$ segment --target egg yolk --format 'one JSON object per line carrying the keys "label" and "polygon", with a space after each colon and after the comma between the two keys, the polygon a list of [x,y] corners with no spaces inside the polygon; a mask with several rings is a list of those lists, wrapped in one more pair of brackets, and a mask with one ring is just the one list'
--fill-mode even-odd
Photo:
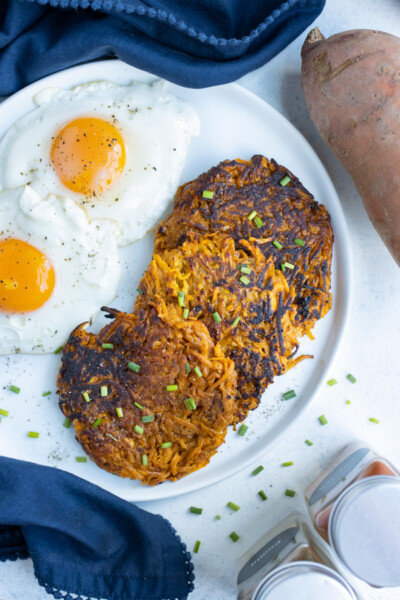
{"label": "egg yolk", "polygon": [[89,117],[83,117],[74,120],[65,125],[57,134],[54,139],[51,150],[51,160],[54,168],[61,182],[71,191],[90,197],[99,195],[113,185],[120,176],[125,165],[126,155],[124,142],[120,133],[114,125],[102,119]]}
{"label": "egg yolk", "polygon": [[0,311],[15,313],[34,311],[42,306],[49,298],[53,290],[55,282],[55,275],[54,270],[48,259],[41,251],[29,244],[18,239],[12,238],[0,241]]}

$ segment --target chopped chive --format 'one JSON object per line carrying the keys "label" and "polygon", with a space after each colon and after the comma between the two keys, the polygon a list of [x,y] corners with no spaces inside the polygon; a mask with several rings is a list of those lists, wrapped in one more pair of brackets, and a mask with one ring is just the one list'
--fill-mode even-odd
{"label": "chopped chive", "polygon": [[93,424],[93,427],[98,427],[101,423],[102,422],[102,418],[98,418]]}
{"label": "chopped chive", "polygon": [[203,509],[198,507],[191,506],[189,509],[189,510],[191,513],[201,515],[203,511]]}
{"label": "chopped chive", "polygon": [[101,397],[106,397],[108,394],[108,387],[106,385],[102,385],[100,389],[100,393]]}
{"label": "chopped chive", "polygon": [[333,379],[328,380],[327,383],[329,386],[333,386],[333,385],[337,384],[337,380],[333,378]]}
{"label": "chopped chive", "polygon": [[147,466],[148,461],[147,456],[148,455],[144,454],[142,456],[142,464],[143,466]]}
{"label": "chopped chive", "polygon": [[178,293],[178,297],[180,297],[184,298],[185,295],[184,292],[180,291]]}
{"label": "chopped chive", "polygon": [[252,475],[256,476],[257,475],[263,470],[264,470],[264,467],[261,465],[259,466],[254,470],[253,469]]}
{"label": "chopped chive", "polygon": [[239,539],[239,535],[234,531],[232,531],[229,535],[229,536],[232,540],[233,542],[237,542]]}
{"label": "chopped chive", "polygon": [[9,390],[14,393],[19,394],[20,390],[20,388],[14,385],[10,385]]}
{"label": "chopped chive", "polygon": [[241,275],[240,280],[244,285],[248,285],[250,283],[250,279],[249,278],[245,276],[242,276]]}
{"label": "chopped chive", "polygon": [[249,265],[247,264],[239,264],[238,266],[237,264],[237,269],[240,270],[241,270],[242,267],[246,267]]}
{"label": "chopped chive", "polygon": [[191,368],[190,366],[186,361],[185,366],[186,370],[189,375],[191,372]]}
{"label": "chopped chive", "polygon": [[238,316],[238,318],[237,316],[233,322],[232,326],[235,327],[237,326],[240,320],[240,316]]}
{"label": "chopped chive", "polygon": [[286,186],[291,180],[289,176],[286,176],[279,182],[281,186]]}
{"label": "chopped chive", "polygon": [[308,446],[312,446],[313,444],[313,442],[308,439],[306,439],[305,442]]}
{"label": "chopped chive", "polygon": [[39,432],[29,431],[28,433],[28,437],[33,438],[39,438]]}
{"label": "chopped chive", "polygon": [[202,376],[202,373],[199,367],[197,365],[194,369],[194,371],[199,378],[203,377]]}
{"label": "chopped chive", "polygon": [[289,400],[296,397],[296,392],[293,390],[289,390],[289,391],[282,394],[282,399],[285,400]]}
{"label": "chopped chive", "polygon": [[256,224],[257,228],[259,228],[263,227],[264,224],[263,223],[259,216],[256,216],[254,219],[254,223]]}
{"label": "chopped chive", "polygon": [[253,220],[256,215],[257,215],[257,211],[253,210],[248,216],[248,220]]}
{"label": "chopped chive", "polygon": [[137,364],[135,362],[129,361],[126,367],[134,372],[139,372],[141,367]]}
{"label": "chopped chive", "polygon": [[280,268],[284,273],[285,271],[285,266],[286,265],[282,264],[281,263]]}
{"label": "chopped chive", "polygon": [[118,442],[118,440],[111,434],[107,433],[105,434],[116,442]]}
{"label": "chopped chive", "polygon": [[217,324],[221,322],[222,320],[218,312],[214,312],[212,315],[212,316],[214,320]]}
{"label": "chopped chive", "polygon": [[241,437],[245,436],[246,433],[248,429],[248,426],[244,424],[242,424],[238,432],[238,435],[243,436]]}
{"label": "chopped chive", "polygon": [[69,418],[65,417],[63,424],[63,425],[65,428],[69,428],[71,424],[71,422]]}
{"label": "chopped chive", "polygon": [[212,199],[214,194],[214,192],[213,191],[205,190],[202,193],[202,197],[208,199]]}
{"label": "chopped chive", "polygon": [[236,504],[233,502],[229,501],[227,504],[228,507],[236,512],[240,510],[240,506]]}
{"label": "chopped chive", "polygon": [[189,310],[188,308],[184,308],[183,313],[183,319],[188,319],[189,314]]}
{"label": "chopped chive", "polygon": [[217,514],[215,517],[216,520],[220,520],[221,519],[221,515]]}
{"label": "chopped chive", "polygon": [[348,373],[347,378],[350,382],[354,383],[358,380],[353,376],[355,375],[349,374]]}
{"label": "chopped chive", "polygon": [[195,543],[194,548],[194,553],[198,553],[201,543],[198,539]]}
{"label": "chopped chive", "polygon": [[279,250],[282,249],[282,244],[276,240],[275,240],[272,242],[275,247]]}
{"label": "chopped chive", "polygon": [[252,269],[248,267],[244,266],[243,265],[240,269],[241,272],[246,274],[250,274],[252,271]]}
{"label": "chopped chive", "polygon": [[138,287],[136,291],[141,295],[143,294],[143,291],[139,288]]}
{"label": "chopped chive", "polygon": [[176,384],[166,385],[166,389],[168,392],[177,391],[178,389],[178,385]]}
{"label": "chopped chive", "polygon": [[166,442],[165,442],[161,444],[161,448],[170,448],[172,446],[172,442],[170,441]]}
{"label": "chopped chive", "polygon": [[89,392],[83,392],[82,395],[86,402],[89,403],[90,401],[90,397],[88,393]]}
{"label": "chopped chive", "polygon": [[123,411],[121,407],[117,407],[116,409],[116,413],[119,418],[122,418],[123,416]]}
{"label": "chopped chive", "polygon": [[291,263],[287,262],[283,263],[283,265],[286,269],[287,268],[293,270],[295,267],[296,266]]}
{"label": "chopped chive", "polygon": [[150,414],[148,415],[143,415],[141,420],[143,424],[144,423],[149,423],[154,421],[154,415],[150,415]]}
{"label": "chopped chive", "polygon": [[319,420],[321,424],[322,425],[326,425],[328,422],[325,416],[323,415],[322,414],[319,418]]}
{"label": "chopped chive", "polygon": [[76,457],[76,462],[81,463],[86,463],[87,461],[87,457],[79,456]]}
{"label": "chopped chive", "polygon": [[267,500],[267,497],[264,491],[262,490],[261,489],[258,493],[262,499],[263,501]]}
{"label": "chopped chive", "polygon": [[282,463],[283,468],[284,467],[288,467],[293,465],[294,464],[293,461],[290,461]]}
{"label": "chopped chive", "polygon": [[299,246],[303,247],[305,245],[305,241],[299,238],[295,238],[294,242]]}
{"label": "chopped chive", "polygon": [[115,346],[111,343],[102,343],[102,348],[105,349],[113,349],[114,347]]}
{"label": "chopped chive", "polygon": [[137,425],[134,426],[134,430],[138,435],[142,435],[144,431],[144,430],[141,426]]}
{"label": "chopped chive", "polygon": [[371,422],[377,424],[378,424],[381,422],[377,419],[372,417],[368,420]]}
{"label": "chopped chive", "polygon": [[2,415],[6,417],[9,415],[9,411],[2,409],[0,409],[0,415]]}
{"label": "chopped chive", "polygon": [[54,354],[58,354],[63,350],[63,346],[61,346],[55,350],[54,353]]}
{"label": "chopped chive", "polygon": [[285,494],[285,495],[290,497],[294,497],[296,493],[295,491],[290,489],[286,489]]}
{"label": "chopped chive", "polygon": [[180,307],[184,307],[185,300],[183,292],[179,292],[178,295],[178,304]]}
{"label": "chopped chive", "polygon": [[188,398],[184,400],[184,403],[188,411],[189,410],[196,410],[197,407],[195,402],[193,398]]}
{"label": "chopped chive", "polygon": [[43,393],[42,394],[43,397],[47,396],[51,394],[51,391],[47,391]]}
{"label": "chopped chive", "polygon": [[140,409],[141,410],[143,410],[143,406],[139,404],[139,403],[135,401],[134,404],[134,405]]}
{"label": "chopped chive", "polygon": [[350,405],[351,403],[351,401],[350,400],[346,400],[346,404]]}

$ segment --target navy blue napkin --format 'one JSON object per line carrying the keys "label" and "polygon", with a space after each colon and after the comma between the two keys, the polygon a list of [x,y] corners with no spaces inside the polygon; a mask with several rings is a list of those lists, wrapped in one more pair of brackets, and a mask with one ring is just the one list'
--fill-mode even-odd
{"label": "navy blue napkin", "polygon": [[230,82],[265,64],[307,28],[323,9],[326,0],[195,0],[1,0],[0,5],[0,95],[7,95],[44,76],[74,65],[105,57],[117,57],[130,64],[185,87],[199,88]]}
{"label": "navy blue napkin", "polygon": [[27,462],[0,457],[0,561],[31,557],[38,582],[56,598],[73,600],[72,593],[91,598],[113,600],[142,600],[185,599],[193,587],[194,578],[190,555],[169,522],[160,516],[151,514],[77,477],[60,470]]}

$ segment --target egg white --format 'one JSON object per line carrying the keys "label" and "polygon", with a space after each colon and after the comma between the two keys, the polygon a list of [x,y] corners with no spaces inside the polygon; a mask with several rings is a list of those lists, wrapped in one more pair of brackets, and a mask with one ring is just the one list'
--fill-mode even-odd
{"label": "egg white", "polygon": [[33,189],[27,186],[0,192],[0,240],[15,238],[30,244],[46,255],[55,272],[55,287],[49,299],[38,309],[27,313],[8,313],[0,311],[0,354],[23,353],[39,354],[53,352],[66,342],[72,329],[82,322],[91,321],[102,306],[110,303],[115,297],[120,277],[120,266],[116,241],[116,227],[113,221],[94,220],[89,224],[85,211],[71,199],[50,195],[42,200]]}
{"label": "egg white", "polygon": [[[193,136],[199,134],[199,121],[192,108],[166,91],[165,82],[158,81],[151,85],[140,83],[123,86],[104,81],[81,85],[69,90],[54,88],[44,89],[33,98],[38,107],[20,119],[8,130],[0,143],[0,190],[28,184],[43,198],[51,193],[68,196],[85,207],[90,218],[111,218],[117,222],[120,230],[119,245],[128,244],[144,236],[155,224],[167,207],[177,188],[190,142]],[[116,183],[100,196],[88,199],[67,189],[60,181],[50,161],[50,151],[54,137],[65,124],[74,119],[89,116],[101,118],[113,123],[122,134],[126,150],[126,163],[123,171]]]}

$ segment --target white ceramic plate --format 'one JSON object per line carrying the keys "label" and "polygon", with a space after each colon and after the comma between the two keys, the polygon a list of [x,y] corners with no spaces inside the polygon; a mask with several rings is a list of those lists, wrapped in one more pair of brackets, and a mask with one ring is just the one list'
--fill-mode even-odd
{"label": "white ceramic plate", "polygon": [[[330,212],[335,236],[332,287],[334,301],[332,310],[314,328],[315,340],[302,339],[300,351],[315,355],[314,360],[307,360],[275,381],[264,394],[260,406],[247,418],[248,432],[245,438],[230,430],[225,442],[208,466],[176,482],[168,482],[153,488],[141,485],[138,481],[125,480],[107,473],[91,462],[76,463],[76,457],[84,452],[75,440],[73,428],[65,429],[55,390],[55,381],[59,364],[59,356],[51,355],[38,356],[22,355],[0,357],[1,387],[0,408],[8,410],[10,415],[0,423],[0,454],[60,468],[80,476],[127,500],[138,501],[160,499],[196,490],[221,480],[244,468],[272,447],[294,424],[315,396],[321,384],[326,381],[330,365],[339,347],[349,311],[351,275],[349,238],[341,205],[329,176],[314,151],[298,131],[281,115],[263,101],[237,84],[199,90],[186,89],[170,84],[170,91],[191,104],[200,117],[202,131],[190,148],[182,180],[190,180],[224,159],[249,158],[254,154],[263,154],[288,167]],[[133,80],[152,82],[155,77],[115,60],[88,64],[57,73],[33,84],[13,96],[0,105],[0,137],[22,115],[34,108],[32,98],[39,90],[49,86],[71,87],[86,82],[105,79],[125,85]],[[148,234],[143,240],[123,249],[121,253],[123,275],[118,295],[112,305],[118,309],[131,310],[140,278],[150,260],[153,244],[153,234]],[[297,391],[297,399],[285,402],[281,400],[281,393],[293,388]],[[10,384],[18,385],[22,391],[17,395],[7,390]],[[28,438],[26,433],[31,430],[40,432],[39,440]],[[42,392],[52,390],[52,395],[43,397]],[[100,320],[95,324],[97,329],[102,325]]]}

